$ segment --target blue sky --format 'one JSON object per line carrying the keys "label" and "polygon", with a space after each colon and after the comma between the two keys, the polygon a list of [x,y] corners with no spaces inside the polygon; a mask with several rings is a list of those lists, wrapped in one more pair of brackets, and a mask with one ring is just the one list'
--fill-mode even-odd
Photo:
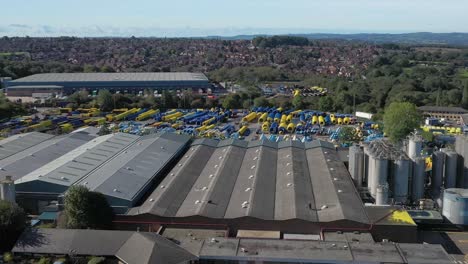
{"label": "blue sky", "polygon": [[360,32],[383,33],[391,33],[425,31],[436,32],[468,32],[468,0],[254,0],[151,0],[13,0],[0,0],[0,35],[19,35],[42,36],[68,35],[85,36],[184,36],[227,35],[265,33],[269,34],[302,33],[356,33]]}

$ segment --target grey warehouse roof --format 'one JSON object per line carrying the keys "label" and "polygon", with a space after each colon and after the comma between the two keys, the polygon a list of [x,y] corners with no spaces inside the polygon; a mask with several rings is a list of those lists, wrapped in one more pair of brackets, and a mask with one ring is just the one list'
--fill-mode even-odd
{"label": "grey warehouse roof", "polygon": [[142,137],[123,133],[117,133],[99,137],[44,166],[30,173],[21,179],[15,182],[17,192],[31,193],[40,192],[63,193],[73,184],[82,184],[91,190],[100,192],[107,196],[112,206],[131,206],[143,193],[155,177],[175,158],[181,153],[190,140],[189,136],[168,133],[154,134]]}
{"label": "grey warehouse roof", "polygon": [[195,260],[198,258],[191,254],[174,243],[154,233],[127,231],[91,230],[57,229],[52,229],[42,228],[40,229],[31,229],[26,231],[21,235],[12,251],[16,253],[48,254],[65,255],[104,256],[115,256],[124,262],[129,264],[158,263],[172,264],[185,263],[191,260]]}
{"label": "grey warehouse roof", "polygon": [[201,73],[177,72],[132,72],[130,73],[52,73],[36,74],[22,78],[21,78],[8,82],[13,84],[18,83],[31,82],[38,83],[42,82],[46,83],[51,82],[108,82],[117,81],[122,82],[129,81],[208,81],[207,77]]}
{"label": "grey warehouse roof", "polygon": [[[7,176],[12,176],[13,180],[17,180],[37,169],[58,158],[91,140],[96,136],[84,130],[84,131],[75,132],[65,135],[55,137],[50,135],[39,133],[31,133],[18,136],[17,139],[10,139],[10,141],[2,145],[0,153],[7,153],[8,156],[0,160],[0,178]],[[10,151],[3,152],[3,148]]]}
{"label": "grey warehouse roof", "polygon": [[315,141],[303,144],[297,141],[285,141],[277,143],[269,141],[251,141],[232,140],[217,141],[205,139],[195,141],[185,155],[158,187],[147,199],[142,206],[134,208],[129,212],[130,215],[151,214],[163,217],[178,217],[201,216],[222,219],[233,219],[247,216],[265,220],[277,220],[300,219],[312,222],[327,222],[341,220],[348,220],[363,223],[369,223],[364,207],[344,165],[339,159],[332,144],[321,141]]}
{"label": "grey warehouse roof", "polygon": [[42,142],[53,137],[53,135],[43,133],[35,132],[31,132],[24,134],[20,134],[9,137],[0,141],[0,160],[29,148]]}

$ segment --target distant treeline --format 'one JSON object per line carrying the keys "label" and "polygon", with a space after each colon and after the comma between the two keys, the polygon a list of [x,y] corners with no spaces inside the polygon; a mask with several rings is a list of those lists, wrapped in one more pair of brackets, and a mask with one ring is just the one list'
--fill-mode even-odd
{"label": "distant treeline", "polygon": [[288,45],[293,46],[305,46],[309,45],[309,41],[308,39],[304,37],[290,36],[274,36],[270,37],[256,37],[252,40],[252,44],[257,47],[266,48],[274,48],[280,46]]}

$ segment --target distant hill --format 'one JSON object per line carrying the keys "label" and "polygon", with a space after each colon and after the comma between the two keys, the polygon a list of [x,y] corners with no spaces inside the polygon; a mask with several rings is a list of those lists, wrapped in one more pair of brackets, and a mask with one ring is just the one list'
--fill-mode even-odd
{"label": "distant hill", "polygon": [[[410,44],[435,45],[445,45],[468,46],[468,33],[441,33],[420,32],[416,33],[392,34],[377,34],[370,33],[348,34],[310,33],[312,34],[291,34],[291,36],[299,36],[306,37],[310,39],[323,39],[338,40],[359,41],[363,41],[373,43],[387,43]],[[206,38],[211,38],[230,40],[250,40],[259,36],[267,36],[265,35],[240,35],[231,37],[211,36]]]}

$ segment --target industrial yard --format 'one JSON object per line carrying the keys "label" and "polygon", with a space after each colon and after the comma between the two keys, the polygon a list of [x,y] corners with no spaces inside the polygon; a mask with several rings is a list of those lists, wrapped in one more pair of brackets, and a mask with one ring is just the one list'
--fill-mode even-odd
{"label": "industrial yard", "polygon": [[[426,122],[399,144],[392,143],[383,133],[383,122],[374,122],[368,113],[345,114],[312,110],[300,110],[271,107],[254,107],[250,109],[224,109],[220,107],[205,109],[116,108],[106,111],[96,108],[39,108],[35,114],[16,117],[1,123],[0,178],[5,179],[2,183],[2,199],[14,201],[27,211],[34,225],[51,224],[56,225],[61,221],[65,196],[70,188],[80,186],[103,195],[114,214],[113,227],[123,239],[140,239],[129,233],[138,230],[147,233],[155,247],[165,239],[178,240],[186,257],[203,263],[208,259],[270,259],[274,262],[283,259],[278,256],[269,258],[268,248],[273,245],[283,250],[288,262],[325,261],[337,258],[329,255],[306,254],[301,255],[285,253],[286,244],[294,246],[294,252],[310,245],[319,250],[327,243],[347,248],[338,259],[344,261],[378,263],[373,254],[385,248],[384,258],[395,263],[448,263],[461,254],[445,246],[419,244],[447,231],[462,231],[468,219],[460,214],[468,200],[466,191],[465,146],[468,141],[462,134],[464,128],[453,119],[444,122],[428,115]],[[19,255],[30,252],[60,255],[63,251],[46,247],[25,248],[17,245],[13,251]],[[54,241],[63,235],[78,238],[84,235],[76,229],[63,234],[54,230],[44,230],[43,235]],[[420,133],[429,133],[436,137],[443,136],[445,141],[431,146]],[[221,255],[213,255],[211,246],[218,245],[227,248]],[[228,250],[232,243],[243,244],[244,251]],[[109,259],[123,253],[118,247],[108,253]],[[190,242],[194,233],[197,238],[202,244]],[[35,234],[23,233],[23,240]],[[361,250],[374,253],[360,256]],[[408,253],[414,249],[421,253]]]}

